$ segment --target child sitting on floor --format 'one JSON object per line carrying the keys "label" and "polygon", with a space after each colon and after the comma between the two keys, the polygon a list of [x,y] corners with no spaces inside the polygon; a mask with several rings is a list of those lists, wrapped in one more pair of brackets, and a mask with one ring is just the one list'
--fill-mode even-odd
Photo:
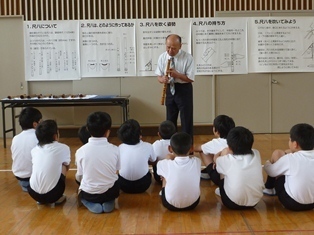
{"label": "child sitting on floor", "polygon": [[75,154],[77,167],[76,180],[79,184],[78,203],[82,202],[84,206],[88,208],[88,210],[94,213],[101,213],[105,212],[107,213],[113,211],[115,206],[115,200],[119,195],[120,188],[118,182],[118,177],[117,172],[120,168],[119,153],[118,147],[108,142],[108,138],[110,133],[111,123],[111,118],[109,114],[104,112],[94,112],[88,116],[87,123],[87,128],[91,136],[88,140],[88,142],[78,149]]}
{"label": "child sitting on floor", "polygon": [[200,198],[200,171],[201,163],[200,158],[188,156],[192,148],[192,140],[189,134],[182,132],[173,134],[170,141],[169,151],[172,153],[168,155],[168,159],[161,160],[157,164],[157,173],[162,176],[162,190],[161,195],[163,206],[172,211],[192,210],[199,204]]}
{"label": "child sitting on floor", "polygon": [[201,172],[201,178],[204,179],[210,179],[210,177],[208,173],[209,171],[208,167],[211,162],[212,164],[214,155],[221,151],[228,146],[226,138],[230,130],[235,127],[235,123],[232,118],[226,115],[219,115],[214,119],[213,126],[213,131],[215,138],[201,145],[196,145],[194,148],[194,152],[199,152],[200,156],[206,167]]}
{"label": "child sitting on floor", "polygon": [[121,166],[119,173],[119,183],[122,191],[126,193],[141,193],[146,191],[151,185],[152,177],[149,167],[148,163],[156,161],[156,157],[151,143],[145,142],[141,140],[141,131],[139,123],[133,119],[129,119],[121,125],[118,131],[118,137],[123,142],[119,146]]}
{"label": "child sitting on floor", "polygon": [[31,107],[26,107],[20,112],[19,119],[19,123],[23,131],[17,135],[13,137],[12,142],[11,148],[12,158],[12,171],[14,175],[17,179],[23,191],[26,192],[28,191],[29,181],[32,171],[32,163],[31,150],[37,145],[38,141],[35,133],[35,129],[42,119],[42,114],[38,109]]}
{"label": "child sitting on floor", "polygon": [[263,180],[261,160],[259,151],[252,148],[254,140],[253,134],[246,128],[238,126],[230,130],[227,137],[227,141],[228,147],[223,150],[219,153],[215,155],[214,160],[209,166],[209,173],[212,181],[220,187],[215,190],[216,195],[221,196],[222,203],[229,209],[242,209],[255,207],[255,205],[259,202],[263,195],[262,191],[264,187]]}
{"label": "child sitting on floor", "polygon": [[157,162],[166,158],[169,153],[170,139],[173,134],[176,133],[176,129],[174,125],[171,121],[167,120],[162,122],[159,126],[158,135],[161,139],[157,140],[152,144],[153,146],[154,151],[156,155],[157,161],[152,164],[153,170],[153,174],[156,182],[160,183],[161,185],[162,181],[160,177],[157,173]]}
{"label": "child sitting on floor", "polygon": [[289,149],[285,151],[281,150],[275,150],[272,155],[271,159],[264,164],[264,169],[268,175],[263,192],[268,195],[277,195],[279,200],[285,208],[295,211],[299,211],[312,210],[314,207],[314,164],[314,127],[308,124],[303,123],[294,125],[290,130]]}
{"label": "child sitting on floor", "polygon": [[29,195],[40,204],[52,203],[59,204],[63,202],[66,198],[63,194],[65,190],[65,184],[66,174],[69,168],[71,159],[70,148],[66,145],[58,142],[59,136],[57,124],[54,120],[47,120],[40,123],[36,128],[36,136],[38,140],[38,145],[31,150],[32,160],[32,173],[30,179],[30,185],[28,188]]}

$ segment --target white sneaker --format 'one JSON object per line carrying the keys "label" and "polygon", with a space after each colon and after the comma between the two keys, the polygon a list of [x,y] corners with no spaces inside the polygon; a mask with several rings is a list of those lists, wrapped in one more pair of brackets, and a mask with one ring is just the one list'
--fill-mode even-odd
{"label": "white sneaker", "polygon": [[218,188],[215,189],[215,194],[220,197],[221,196],[220,193],[220,189]]}
{"label": "white sneaker", "polygon": [[264,189],[263,190],[263,194],[270,196],[275,196],[276,194],[276,192],[275,188],[271,188],[271,189],[266,188]]}

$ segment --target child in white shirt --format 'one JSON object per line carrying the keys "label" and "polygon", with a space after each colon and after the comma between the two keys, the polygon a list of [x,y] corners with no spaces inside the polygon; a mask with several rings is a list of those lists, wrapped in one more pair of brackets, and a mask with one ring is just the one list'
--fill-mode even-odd
{"label": "child in white shirt", "polygon": [[231,129],[235,127],[235,123],[233,119],[230,117],[226,115],[219,115],[214,119],[213,126],[213,131],[215,138],[201,145],[196,145],[194,148],[194,152],[199,152],[200,155],[206,167],[206,168],[201,171],[201,178],[204,179],[210,179],[211,177],[215,177],[215,175],[211,176],[209,174],[211,166],[208,166],[213,163],[213,161],[214,155],[221,151],[225,148],[228,147],[226,139],[228,134]]}
{"label": "child in white shirt", "polygon": [[119,173],[119,183],[122,191],[126,193],[141,193],[146,191],[150,187],[152,179],[152,176],[149,170],[149,162],[153,162],[157,160],[151,143],[141,141],[141,132],[139,123],[133,119],[129,119],[121,125],[117,133],[119,139],[123,142],[119,146],[121,166]]}
{"label": "child in white shirt", "polygon": [[47,120],[40,123],[36,128],[36,136],[38,140],[38,145],[31,150],[32,160],[32,173],[30,179],[30,186],[28,187],[28,191],[31,197],[39,204],[53,203],[58,204],[63,202],[66,198],[63,194],[65,190],[65,184],[66,174],[69,168],[71,159],[70,148],[66,145],[58,142],[59,136],[57,124],[54,120]]}
{"label": "child in white shirt", "polygon": [[227,140],[228,148],[226,148],[214,156],[214,162],[215,166],[212,166],[210,175],[215,174],[220,176],[220,180],[213,180],[218,178],[214,176],[212,179],[214,183],[220,187],[215,190],[216,195],[221,196],[222,203],[228,208],[237,210],[240,209],[252,208],[259,202],[263,195],[263,187],[264,189],[262,171],[261,158],[258,150],[252,149],[254,138],[252,133],[246,128],[238,126],[234,128],[228,133]]}
{"label": "child in white shirt", "polygon": [[163,187],[161,196],[164,207],[172,211],[192,210],[199,204],[200,198],[200,171],[201,163],[200,158],[188,156],[192,148],[192,140],[189,134],[182,132],[173,134],[170,141],[169,151],[172,153],[168,155],[168,159],[161,160],[157,164],[157,173],[162,176],[162,183]]}
{"label": "child in white shirt", "polygon": [[26,107],[20,112],[19,119],[19,123],[23,131],[17,135],[13,137],[12,142],[11,148],[12,158],[12,171],[14,175],[17,179],[23,191],[26,192],[28,191],[29,181],[32,171],[32,163],[31,150],[37,145],[38,141],[35,133],[35,129],[42,119],[42,114],[38,109],[31,107]]}
{"label": "child in white shirt", "polygon": [[88,208],[88,210],[94,213],[101,213],[105,212],[107,213],[113,211],[115,207],[115,199],[118,198],[120,189],[118,182],[118,176],[117,172],[120,168],[119,152],[118,147],[108,142],[108,138],[110,133],[111,123],[111,118],[109,114],[104,112],[94,112],[88,116],[86,127],[91,136],[88,140],[88,142],[78,149],[75,154],[77,167],[76,180],[80,185],[79,188],[80,191],[78,195],[78,203],[82,202],[83,205]]}
{"label": "child in white shirt", "polygon": [[161,185],[162,181],[160,177],[157,173],[157,162],[166,158],[169,153],[170,139],[173,134],[176,133],[176,128],[172,122],[168,120],[162,122],[159,126],[158,135],[161,139],[155,141],[152,145],[157,159],[156,162],[152,163],[153,170],[153,174],[156,182],[160,183]]}
{"label": "child in white shirt", "polygon": [[314,207],[314,155],[314,127],[308,124],[303,123],[294,125],[290,130],[289,149],[285,151],[281,150],[275,150],[272,155],[271,159],[264,164],[264,169],[268,175],[263,192],[268,195],[277,195],[279,200],[285,208],[295,211],[299,211],[312,210]]}

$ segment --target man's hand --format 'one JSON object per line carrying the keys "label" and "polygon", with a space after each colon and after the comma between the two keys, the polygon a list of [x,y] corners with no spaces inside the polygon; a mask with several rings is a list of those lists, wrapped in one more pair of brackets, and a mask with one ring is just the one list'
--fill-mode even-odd
{"label": "man's hand", "polygon": [[169,77],[165,75],[163,76],[158,76],[158,81],[163,84],[165,84],[169,82]]}

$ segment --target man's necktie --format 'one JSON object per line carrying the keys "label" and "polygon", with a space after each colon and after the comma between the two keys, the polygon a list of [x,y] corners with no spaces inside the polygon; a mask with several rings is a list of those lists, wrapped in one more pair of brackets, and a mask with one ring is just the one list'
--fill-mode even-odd
{"label": "man's necktie", "polygon": [[[173,96],[175,93],[175,88],[174,79],[175,78],[171,77],[170,82],[170,91]],[[175,68],[174,58],[172,57],[171,56],[170,61],[171,59],[170,68]]]}

